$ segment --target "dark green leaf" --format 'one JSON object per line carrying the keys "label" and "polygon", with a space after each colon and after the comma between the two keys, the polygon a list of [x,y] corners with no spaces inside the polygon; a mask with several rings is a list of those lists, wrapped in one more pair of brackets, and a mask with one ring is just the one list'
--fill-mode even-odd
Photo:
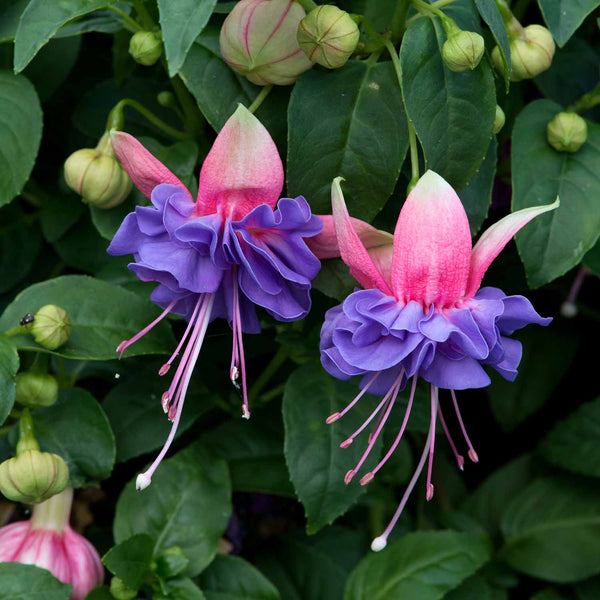
{"label": "dark green leaf", "polygon": [[10,71],[0,70],[0,147],[4,148],[0,156],[0,206],[10,202],[23,188],[31,172],[38,152],[42,131],[42,112],[37,94],[33,86],[26,77],[14,75]]}
{"label": "dark green leaf", "polygon": [[93,589],[86,595],[85,600],[115,600],[111,593],[109,585],[103,585],[105,586],[100,586]]}
{"label": "dark green leaf", "polygon": [[421,18],[410,25],[404,36],[400,54],[403,81],[402,92],[408,116],[414,126],[424,151],[427,167],[439,173],[457,190],[461,190],[475,175],[485,158],[489,145],[495,113],[496,101],[494,79],[487,61],[482,61],[475,70],[461,73],[453,73],[444,65],[441,54],[446,35],[438,19]]}
{"label": "dark green leaf", "polygon": [[[109,10],[100,10],[89,14],[84,18],[69,22],[60,28],[54,36],[54,39],[76,36],[91,32],[112,33],[123,31],[123,19],[115,13]],[[122,1],[118,3],[120,9],[127,14],[131,14],[131,6]]]}
{"label": "dark green leaf", "polygon": [[153,553],[154,542],[150,535],[143,534],[136,534],[110,549],[102,558],[102,562],[112,573],[123,581],[126,585],[134,590],[139,588],[143,580],[149,571]]}
{"label": "dark green leaf", "polygon": [[168,0],[158,0],[161,27],[170,76],[174,76],[181,68],[188,52],[194,41],[206,26],[217,0],[187,0],[175,2]]}
{"label": "dark green leaf", "polygon": [[114,525],[114,534],[117,544],[135,533],[147,533],[154,539],[154,556],[173,546],[179,546],[191,562],[186,572],[190,576],[196,576],[214,559],[218,541],[224,532],[231,512],[231,487],[226,463],[209,455],[201,445],[194,444],[167,461],[163,462],[154,475],[151,485],[142,492],[136,492],[134,480],[126,486],[118,501]]}
{"label": "dark green leaf", "polygon": [[19,368],[19,356],[14,342],[7,336],[3,333],[0,333],[0,425],[2,425],[8,416],[14,405],[16,391],[15,382],[16,374]]}
{"label": "dark green leaf", "polygon": [[15,46],[14,69],[16,73],[22,71],[32,59],[43,45],[47,43],[62,25],[76,18],[113,3],[117,0],[62,0],[58,2],[48,2],[44,0],[31,0],[22,14],[15,36]]}
{"label": "dark green leaf", "polygon": [[444,600],[508,600],[508,592],[505,590],[501,590],[493,587],[483,576],[477,574],[464,581],[461,585],[444,596]]}
{"label": "dark green leaf", "polygon": [[564,421],[557,424],[543,440],[539,449],[541,455],[552,464],[576,473],[600,478],[600,398],[594,401],[583,404]]}
{"label": "dark green leaf", "polygon": [[101,480],[110,476],[115,460],[115,440],[107,418],[99,404],[87,391],[77,388],[71,388],[60,392],[59,400],[54,406],[33,411],[33,418],[36,437],[42,450],[56,453],[65,459],[69,467],[70,485],[82,488],[89,480]]}
{"label": "dark green leaf", "polygon": [[405,600],[436,600],[443,597],[445,593],[457,587],[463,580],[472,575],[489,560],[490,554],[489,543],[479,536],[447,530],[411,533],[390,544],[384,551],[367,555],[350,575],[343,600],[387,600],[391,598],[401,598]]}
{"label": "dark green leaf", "polygon": [[[184,577],[168,580],[165,585],[167,592],[166,598],[170,600],[206,600],[206,598],[201,590],[197,586],[191,578]],[[154,598],[164,598],[164,596],[157,596]]]}
{"label": "dark green leaf", "polygon": [[284,393],[283,412],[285,431],[285,454],[289,472],[297,494],[304,507],[307,520],[307,533],[314,533],[345,512],[365,491],[358,480],[373,467],[381,449],[380,438],[374,448],[367,464],[348,486],[344,484],[344,477],[349,469],[354,468],[367,446],[366,433],[346,449],[341,449],[340,444],[352,434],[369,415],[380,400],[373,396],[368,395],[340,420],[330,425],[324,421],[331,414],[342,410],[360,390],[355,382],[341,382],[332,377],[318,365],[308,364],[295,371],[287,380]]}
{"label": "dark green leaf", "polygon": [[498,46],[504,67],[504,77],[506,85],[506,90],[508,93],[511,71],[511,62],[510,43],[505,25],[500,12],[494,0],[475,0],[476,6],[482,18],[489,27]]}
{"label": "dark green leaf", "polygon": [[30,0],[4,0],[0,9],[0,42],[8,41],[13,39],[22,13],[28,4]]}
{"label": "dark green leaf", "polygon": [[291,196],[304,195],[310,203],[314,213],[331,213],[331,182],[337,175],[345,178],[344,188],[350,215],[370,221],[379,212],[393,191],[408,147],[406,120],[397,78],[391,62],[374,63],[352,61],[336,71],[311,71],[304,74],[293,89],[288,112],[288,192]]}
{"label": "dark green leaf", "polygon": [[[0,318],[0,329],[6,330],[18,326],[20,319],[27,313],[34,313],[45,304],[54,304],[67,311],[71,324],[71,334],[66,344],[52,353],[74,359],[105,360],[117,358],[116,349],[120,342],[133,336],[154,319],[159,314],[150,302],[146,302],[133,293],[111,284],[85,276],[67,275],[32,285],[17,296]],[[167,324],[162,322],[125,352],[126,356],[156,353],[164,353],[175,346],[174,338]],[[49,352],[27,336],[21,334],[13,336],[18,348]]]}
{"label": "dark green leaf", "polygon": [[549,204],[559,197],[562,204],[559,208],[536,218],[516,236],[517,246],[525,267],[529,283],[533,287],[538,287],[560,276],[579,263],[585,253],[594,245],[600,234],[600,171],[596,168],[600,161],[600,125],[588,122],[588,134],[586,143],[575,153],[558,153],[548,143],[546,137],[546,125],[562,108],[550,100],[540,100],[527,105],[516,119],[513,132],[511,157],[513,178],[513,190],[512,207],[514,211],[527,207]]}
{"label": "dark green leaf", "polygon": [[72,585],[62,583],[52,576],[49,571],[35,566],[22,564],[15,562],[0,563],[0,580],[2,584],[0,588],[0,600],[68,600],[72,589]]}
{"label": "dark green leaf", "polygon": [[554,38],[559,46],[563,46],[578,28],[581,24],[587,15],[600,5],[600,0],[537,0],[545,20]]}
{"label": "dark green leaf", "polygon": [[538,592],[532,596],[531,596],[530,600],[567,600],[567,597],[563,595],[557,590],[554,588],[546,588]]}
{"label": "dark green leaf", "polygon": [[218,555],[208,568],[203,572],[199,579],[199,583],[205,595],[207,600],[278,600],[280,596],[278,591],[268,579],[249,563],[240,557],[224,555]]}
{"label": "dark green leaf", "polygon": [[600,488],[596,482],[556,476],[552,479],[539,479],[531,484],[508,505],[502,517],[501,526],[505,539],[505,546],[502,551],[502,557],[515,569],[530,576],[552,582],[565,583],[577,581],[600,573],[600,562],[596,559],[600,554]]}
{"label": "dark green leaf", "polygon": [[340,259],[321,260],[321,269],[316,278],[312,281],[312,286],[324,294],[341,302],[352,292],[356,286],[356,280],[350,275],[348,266]]}
{"label": "dark green leaf", "polygon": [[40,222],[43,234],[45,238],[48,242],[55,242],[63,236],[79,219],[85,207],[80,198],[73,192],[61,189],[59,194],[49,196],[47,200],[44,204],[40,212]]}
{"label": "dark green leaf", "polygon": [[575,586],[577,600],[597,600],[600,596],[600,577],[595,577],[584,582],[580,583]]}

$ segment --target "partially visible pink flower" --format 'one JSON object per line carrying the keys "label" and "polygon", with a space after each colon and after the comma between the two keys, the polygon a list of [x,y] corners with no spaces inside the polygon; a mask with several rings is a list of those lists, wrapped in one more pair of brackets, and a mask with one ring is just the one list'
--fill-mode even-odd
{"label": "partially visible pink flower", "polygon": [[103,583],[104,571],[99,555],[91,543],[72,529],[69,524],[69,518],[73,493],[72,487],[42,503],[35,505],[31,520],[10,524],[0,529],[0,562],[17,562],[34,565],[49,571],[58,579],[64,583],[72,584],[73,588],[70,600],[83,600],[91,589]]}

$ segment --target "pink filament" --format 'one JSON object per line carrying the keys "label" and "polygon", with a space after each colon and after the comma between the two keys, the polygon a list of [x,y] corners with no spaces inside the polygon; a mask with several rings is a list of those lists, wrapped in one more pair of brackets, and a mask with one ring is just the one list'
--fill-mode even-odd
{"label": "pink filament", "polygon": [[460,426],[462,432],[469,449],[468,455],[473,462],[478,462],[478,457],[475,451],[467,433],[459,408],[458,404],[454,390],[450,390],[455,410]]}
{"label": "pink filament", "polygon": [[434,453],[436,419],[438,403],[438,388],[432,385],[431,386],[431,413],[430,430],[435,433],[430,437],[429,446],[429,456],[427,474],[427,493],[426,491],[427,500],[431,499],[433,495],[433,486],[431,482]]}
{"label": "pink filament", "polygon": [[441,406],[441,404],[438,404],[438,415],[447,439],[451,448],[453,452],[458,465],[461,470],[464,470],[464,457],[458,453],[456,446],[452,438],[444,418]]}
{"label": "pink filament", "polygon": [[237,270],[234,269],[233,276],[233,316],[232,320],[233,338],[232,356],[230,370],[230,378],[235,387],[239,389],[239,385],[236,381],[241,372],[242,382],[241,388],[243,401],[242,410],[242,418],[249,419],[250,415],[247,391],[245,359],[243,344],[241,317],[239,298],[239,288],[237,280]]}
{"label": "pink filament", "polygon": [[373,382],[377,379],[381,372],[382,371],[377,371],[374,375],[368,382],[365,386],[353,400],[340,412],[330,415],[326,421],[329,424],[336,421],[345,415],[348,411],[352,409],[353,407],[368,390]]}

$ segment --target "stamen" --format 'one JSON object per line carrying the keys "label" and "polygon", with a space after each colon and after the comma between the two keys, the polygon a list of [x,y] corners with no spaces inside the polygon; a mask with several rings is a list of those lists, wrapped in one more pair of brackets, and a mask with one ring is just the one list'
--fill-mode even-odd
{"label": "stamen", "polygon": [[350,483],[355,474],[355,470],[351,469],[346,473],[346,474],[344,478],[344,482],[347,486]]}
{"label": "stamen", "polygon": [[336,421],[345,415],[360,399],[363,395],[367,392],[371,385],[377,378],[380,375],[381,371],[377,371],[374,375],[368,382],[365,386],[353,400],[340,412],[336,412],[331,415],[326,419],[326,423],[330,424]]}
{"label": "stamen", "polygon": [[455,456],[458,466],[461,471],[464,470],[464,457],[458,453],[457,449],[454,443],[444,418],[441,406],[441,404],[438,404],[438,412],[439,418],[448,441],[451,448]]}
{"label": "stamen", "polygon": [[124,351],[128,347],[144,336],[147,333],[171,312],[172,308],[176,304],[177,300],[173,300],[163,311],[158,317],[143,329],[136,334],[131,338],[127,340],[122,341],[118,346],[116,350],[119,354],[119,359],[121,358]]}
{"label": "stamen", "polygon": [[[242,416],[245,420],[250,418],[250,414],[247,393],[245,359],[243,343],[241,316],[239,302],[239,288],[237,280],[237,271],[234,267],[233,274],[233,316],[232,321],[233,339],[232,356],[230,370],[230,379],[238,391],[241,389],[243,401],[242,408]],[[237,381],[241,371],[241,386]]]}
{"label": "stamen", "polygon": [[348,438],[343,442],[340,445],[341,448],[345,448],[349,446],[358,435],[364,430],[380,411],[387,402],[388,399],[387,394],[377,406],[373,412],[357,430]]}
{"label": "stamen", "polygon": [[430,431],[434,431],[429,443],[429,456],[427,474],[427,485],[426,498],[429,502],[433,496],[434,489],[431,482],[434,452],[435,437],[436,419],[438,403],[438,387],[431,385],[431,412]]}
{"label": "stamen", "polygon": [[185,372],[181,387],[178,391],[177,409],[169,435],[162,449],[157,457],[150,467],[143,473],[139,474],[136,480],[136,488],[139,492],[150,485],[152,476],[155,471],[166,454],[172,443],[176,434],[180,420],[185,398],[194,368],[202,346],[210,318],[210,315],[214,301],[214,295],[207,295],[206,302],[194,328],[194,340],[193,349],[187,366]]}
{"label": "stamen", "polygon": [[465,440],[469,448],[468,455],[472,462],[477,463],[478,461],[478,456],[476,452],[473,447],[468,435],[461,415],[456,397],[454,390],[450,390],[455,410],[460,426],[462,432]]}

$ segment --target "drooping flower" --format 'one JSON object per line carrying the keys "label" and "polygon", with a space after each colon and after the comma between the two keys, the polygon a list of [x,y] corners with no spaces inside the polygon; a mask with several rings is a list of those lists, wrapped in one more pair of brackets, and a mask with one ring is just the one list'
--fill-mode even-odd
{"label": "drooping flower", "polygon": [[254,305],[264,307],[276,320],[289,322],[303,318],[309,312],[311,281],[319,271],[320,263],[304,240],[321,232],[322,224],[303,197],[279,199],[283,184],[283,168],[276,146],[264,126],[243,106],[239,106],[219,133],[201,168],[197,200],[193,198],[182,182],[130,135],[120,132],[112,133],[114,149],[134,183],[152,201],[152,206],[138,207],[126,217],[107,251],[115,255],[133,254],[135,261],[128,266],[141,280],[158,282],[150,299],[165,310],[157,319],[133,337],[119,344],[119,354],[140,338],[169,313],[182,315],[188,322],[187,329],[170,359],[160,368],[159,375],[165,375],[187,342],[172,381],[162,398],[162,405],[173,425],[164,447],[150,468],[136,479],[138,491],[147,487],[155,470],[167,451],[175,435],[190,380],[209,322],[218,317],[227,319],[233,331],[233,345],[229,377],[243,396],[242,415],[249,418],[242,332],[257,333],[261,330]]}
{"label": "drooping flower", "polygon": [[[350,272],[363,288],[349,295],[344,302],[327,311],[321,333],[321,363],[330,374],[343,381],[361,375],[360,392],[345,409],[329,416],[327,422],[332,423],[342,417],[367,393],[384,396],[371,415],[360,428],[340,445],[345,449],[377,417],[364,453],[356,466],[345,475],[348,484],[361,468],[385,425],[399,393],[412,377],[407,409],[396,438],[380,462],[359,480],[362,485],[368,484],[392,454],[403,436],[412,408],[418,376],[430,384],[431,421],[427,441],[418,465],[395,514],[384,532],[372,542],[372,550],[383,549],[424,466],[428,462],[426,496],[428,500],[433,496],[432,473],[436,420],[438,416],[461,470],[465,463],[448,431],[438,398],[438,389],[448,389],[472,461],[477,462],[478,458],[465,429],[454,390],[485,387],[491,382],[483,366],[492,367],[508,380],[515,379],[522,352],[521,343],[507,337],[530,322],[546,326],[552,319],[540,317],[524,296],[506,296],[500,289],[480,286],[485,271],[515,233],[533,218],[558,206],[558,200],[552,205],[524,209],[509,215],[489,228],[472,249],[468,220],[459,198],[449,184],[433,171],[427,171],[409,195],[398,218],[392,244],[388,236],[349,216],[340,187],[340,178],[334,180],[332,188],[332,218],[323,217],[326,229],[310,243],[316,253],[323,258],[338,254],[350,268]],[[338,249],[331,237],[335,229]]]}
{"label": "drooping flower", "polygon": [[73,590],[69,600],[83,600],[91,589],[102,584],[104,577],[104,569],[97,551],[90,542],[71,528],[69,522],[73,493],[72,487],[67,489],[42,503],[34,506],[32,517],[29,521],[16,522],[0,528],[0,562],[16,562],[35,565],[48,570],[58,579],[64,583],[72,584]]}

